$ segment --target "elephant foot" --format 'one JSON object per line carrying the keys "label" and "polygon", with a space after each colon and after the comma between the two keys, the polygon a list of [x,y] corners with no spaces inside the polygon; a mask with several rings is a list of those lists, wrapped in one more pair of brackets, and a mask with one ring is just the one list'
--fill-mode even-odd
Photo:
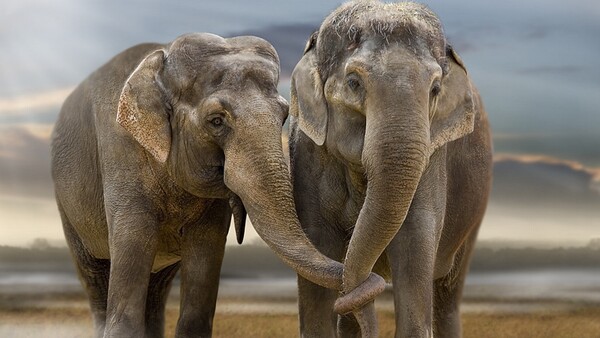
{"label": "elephant foot", "polygon": [[334,310],[336,313],[344,315],[362,308],[366,304],[371,301],[385,289],[385,280],[380,276],[374,273],[370,273],[367,279],[354,289],[337,299],[334,305]]}

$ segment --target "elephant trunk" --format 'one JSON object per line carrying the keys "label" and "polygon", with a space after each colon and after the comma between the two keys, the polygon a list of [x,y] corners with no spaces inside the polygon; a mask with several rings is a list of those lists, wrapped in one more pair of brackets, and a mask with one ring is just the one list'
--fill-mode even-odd
{"label": "elephant trunk", "polygon": [[[225,166],[224,179],[227,186],[241,198],[256,231],[274,252],[300,275],[317,284],[332,289],[341,290],[343,271],[342,264],[323,255],[314,247],[301,228],[296,211],[289,172],[281,147],[281,127],[272,123],[267,123],[256,118],[251,126],[247,126],[244,130],[253,130],[264,137],[254,141],[249,138],[236,137],[225,149]],[[371,298],[382,291],[385,283],[380,276],[373,274],[368,278],[368,284],[362,294],[353,296]]]}
{"label": "elephant trunk", "polygon": [[[406,217],[419,182],[426,166],[428,155],[428,141],[429,137],[427,115],[407,108],[402,112],[397,105],[383,102],[382,106],[387,108],[368,111],[362,160],[367,176],[368,184],[364,203],[358,218],[348,249],[345,262],[343,291],[348,292],[359,286],[369,275],[375,263],[399,230]],[[365,328],[356,307],[352,308],[348,298],[344,296],[336,301],[335,309],[339,314],[354,311],[363,331],[373,331],[373,328]]]}

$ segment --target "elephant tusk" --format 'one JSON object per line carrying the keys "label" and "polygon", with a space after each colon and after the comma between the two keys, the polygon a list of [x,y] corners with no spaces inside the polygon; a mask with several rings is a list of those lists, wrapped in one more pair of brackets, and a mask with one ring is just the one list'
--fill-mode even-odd
{"label": "elephant tusk", "polygon": [[357,287],[346,294],[340,297],[335,301],[334,308],[335,312],[342,315],[358,310],[366,304],[374,299],[378,295],[384,291],[385,287],[385,280],[377,274],[371,272],[368,278]]}
{"label": "elephant tusk", "polygon": [[245,230],[246,217],[247,213],[245,208],[240,198],[236,195],[230,197],[229,202],[230,207],[231,207],[234,220],[235,229],[236,233],[236,237],[238,244],[242,244],[244,238]]}

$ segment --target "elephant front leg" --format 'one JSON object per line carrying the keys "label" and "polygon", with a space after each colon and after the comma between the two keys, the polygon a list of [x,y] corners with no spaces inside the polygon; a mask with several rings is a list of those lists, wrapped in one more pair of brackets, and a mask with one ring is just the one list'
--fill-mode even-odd
{"label": "elephant front leg", "polygon": [[172,265],[162,269],[163,270],[151,274],[147,295],[146,304],[146,315],[145,319],[146,323],[146,338],[163,338],[165,335],[165,310],[168,297],[171,287],[172,281],[179,270],[180,263],[178,262]]}
{"label": "elephant front leg", "polygon": [[433,337],[432,326],[433,286],[433,274],[435,259],[436,244],[435,227],[435,217],[426,211],[416,210],[410,213],[403,225],[386,250],[391,268],[394,297],[395,317],[396,326],[395,337]]}
{"label": "elephant front leg", "polygon": [[[333,311],[335,301],[339,295],[338,291],[325,288],[309,281],[298,274],[298,288],[299,300],[298,298],[300,333],[301,337],[337,337],[336,331],[338,323],[338,314]],[[311,227],[306,230],[308,236],[320,252],[333,259],[342,260],[345,253],[345,247],[344,236],[336,232],[332,229],[324,229],[315,227]],[[356,331],[353,318],[340,318],[340,323],[344,331]],[[314,224],[314,219],[306,220],[305,224]],[[349,336],[341,334],[342,338]]]}
{"label": "elephant front leg", "polygon": [[107,318],[104,337],[145,337],[145,307],[148,286],[153,262],[157,248],[158,225],[155,217],[148,212],[136,211],[130,208],[126,211],[113,212],[109,217],[109,237],[111,261],[107,305]]}
{"label": "elephant front leg", "polygon": [[231,217],[231,212],[227,200],[214,200],[212,204],[204,213],[200,222],[184,226],[183,233],[181,272],[181,293],[180,316],[177,326],[176,337],[210,337],[212,333],[212,327],[217,298],[221,266],[224,254],[225,243]]}
{"label": "elephant front leg", "polygon": [[335,337],[337,316],[333,311],[333,305],[338,295],[337,291],[325,288],[311,282],[298,275],[298,289],[299,297],[298,301],[299,309],[299,317],[301,337]]}
{"label": "elephant front leg", "polygon": [[464,283],[469,267],[470,256],[475,246],[477,235],[477,231],[473,231],[461,246],[458,251],[454,256],[454,261],[451,270],[444,276],[434,281],[434,332],[436,337],[443,338],[457,338],[461,337],[460,305]]}
{"label": "elephant front leg", "polygon": [[395,337],[433,337],[433,301],[434,297],[433,282],[435,268],[436,254],[444,221],[446,206],[446,192],[445,151],[437,151],[430,159],[429,165],[421,179],[404,222],[386,249],[391,270],[394,295],[395,319],[396,326]]}

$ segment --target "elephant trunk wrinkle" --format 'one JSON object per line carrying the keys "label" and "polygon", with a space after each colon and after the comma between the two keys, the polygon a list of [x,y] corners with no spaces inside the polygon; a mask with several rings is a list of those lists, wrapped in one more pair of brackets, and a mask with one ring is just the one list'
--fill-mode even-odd
{"label": "elephant trunk wrinkle", "polygon": [[[368,181],[365,200],[356,223],[348,248],[345,261],[343,290],[347,295],[362,287],[376,262],[402,225],[406,217],[419,182],[427,162],[427,135],[426,122],[423,118],[410,121],[408,117],[418,115],[412,112],[390,114],[384,111],[368,114],[364,148],[362,157]],[[347,301],[343,296],[336,301],[335,311],[353,311],[358,317],[363,308],[351,308],[347,306]],[[374,328],[371,326],[363,328],[369,330]],[[411,126],[401,128],[399,132],[398,126]],[[366,325],[377,325],[372,323],[362,323]],[[401,134],[402,130],[411,134]]]}
{"label": "elephant trunk wrinkle", "polygon": [[[343,264],[332,259],[320,253],[308,239],[301,226],[297,215],[288,168],[285,162],[281,148],[275,147],[257,146],[261,151],[260,156],[255,149],[253,154],[245,154],[241,149],[255,146],[250,142],[244,145],[230,147],[226,149],[226,161],[232,161],[245,162],[235,164],[235,168],[249,168],[244,171],[229,172],[226,167],[226,178],[230,187],[241,199],[258,234],[281,259],[303,277],[319,285],[336,290],[342,290]],[[381,282],[369,284],[366,288],[356,291],[357,297],[371,299],[382,291],[383,279],[375,274],[372,280]],[[271,137],[266,141],[262,139],[263,143],[280,142],[279,138]]]}
{"label": "elephant trunk wrinkle", "polygon": [[[292,195],[292,189],[287,166],[284,160],[281,148],[265,146],[264,143],[275,142],[276,137],[270,137],[267,141],[263,140],[263,145],[245,144],[233,144],[226,148],[226,167],[225,178],[228,185],[241,199],[258,234],[277,255],[301,275],[323,286],[337,290],[341,289],[343,267],[341,263],[334,261],[319,253],[306,236],[301,227],[295,209],[295,205]],[[227,166],[234,167],[239,170],[232,172]]]}

